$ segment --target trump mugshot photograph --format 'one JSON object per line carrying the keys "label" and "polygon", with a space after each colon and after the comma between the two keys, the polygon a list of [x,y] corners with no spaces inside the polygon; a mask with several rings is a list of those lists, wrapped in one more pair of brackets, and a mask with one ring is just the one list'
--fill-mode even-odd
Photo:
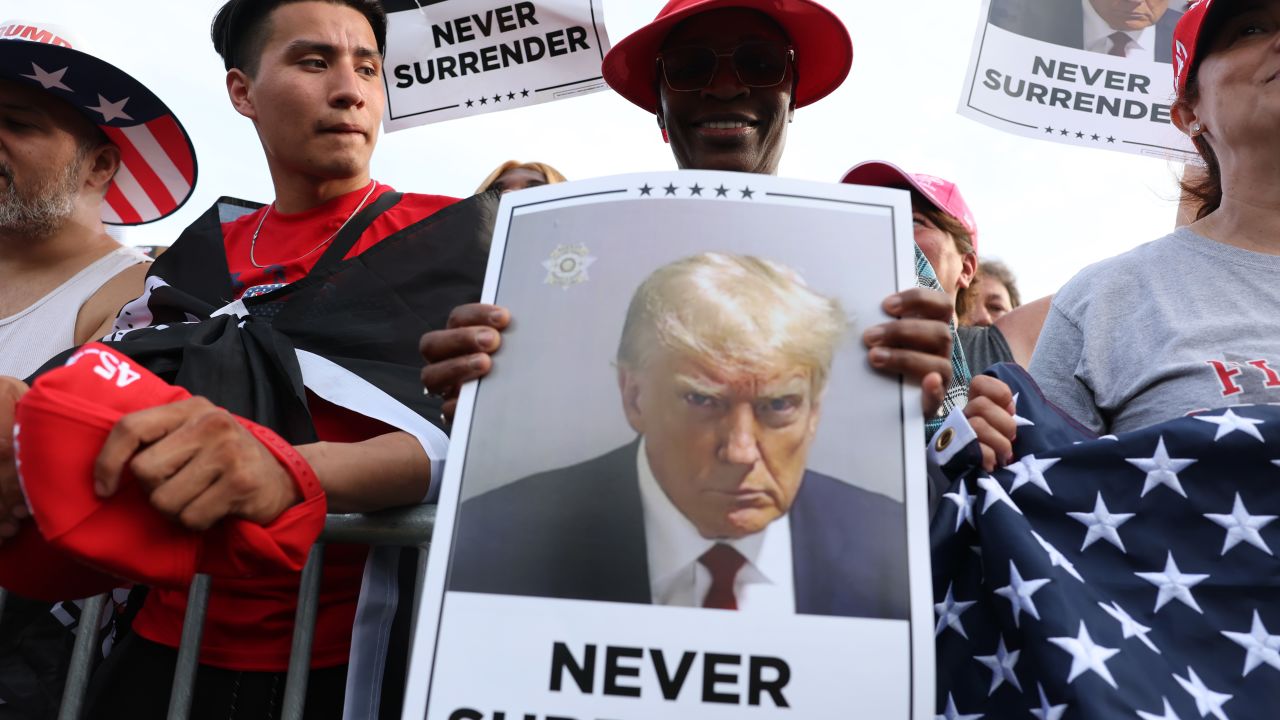
{"label": "trump mugshot photograph", "polygon": [[989,22],[1019,35],[1068,47],[1120,57],[1136,58],[1151,62],[1172,63],[1172,33],[1182,15],[1181,9],[1186,3],[1179,0],[991,0]]}
{"label": "trump mugshot photograph", "polygon": [[833,357],[854,329],[854,319],[838,300],[810,288],[800,274],[785,264],[755,255],[705,252],[668,262],[649,273],[630,296],[614,356],[615,386],[582,388],[582,392],[613,396],[633,439],[623,444],[580,453],[573,464],[537,472],[466,499],[461,506],[447,588],[456,591],[758,612],[897,619],[909,617],[905,514],[901,500],[855,485],[859,478],[837,478],[811,469],[813,444],[828,405]]}

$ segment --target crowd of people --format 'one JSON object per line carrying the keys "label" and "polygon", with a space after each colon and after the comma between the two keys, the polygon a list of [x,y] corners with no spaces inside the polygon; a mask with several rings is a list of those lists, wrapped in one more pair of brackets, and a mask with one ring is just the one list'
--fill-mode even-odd
{"label": "crowd of people", "polygon": [[[386,96],[381,77],[387,22],[380,0],[228,0],[212,23],[212,43],[226,64],[228,101],[257,131],[276,195],[268,205],[220,201],[155,261],[112,240],[103,224],[138,224],[164,217],[182,204],[195,185],[195,154],[179,120],[142,82],[39,24],[0,26],[0,522],[0,583],[30,600],[11,599],[0,628],[0,716],[43,717],[56,705],[58,675],[14,655],[48,619],[50,603],[82,596],[84,579],[37,566],[39,538],[18,472],[37,473],[41,458],[21,456],[10,429],[39,378],[69,377],[86,363],[106,363],[113,385],[85,389],[81,401],[117,414],[98,451],[82,469],[103,508],[136,484],[150,501],[128,513],[156,513],[217,543],[226,527],[258,526],[271,548],[314,536],[324,512],[368,512],[433,500],[460,388],[492,370],[513,313],[478,301],[485,267],[484,212],[499,194],[566,180],[544,162],[504,162],[466,200],[395,190],[369,176]],[[929,435],[952,413],[968,419],[990,468],[1010,462],[1016,412],[1004,383],[977,375],[998,362],[1025,365],[1049,399],[1098,434],[1125,431],[1231,401],[1265,401],[1280,381],[1269,352],[1268,307],[1280,300],[1267,275],[1278,263],[1272,86],[1280,61],[1280,0],[1234,3],[1206,0],[1179,20],[1175,124],[1192,138],[1209,171],[1185,192],[1200,207],[1195,222],[1136,250],[1086,269],[1055,295],[1023,304],[1012,273],[1000,262],[980,258],[978,223],[955,183],[881,161],[860,162],[841,182],[904,189],[911,195],[918,286],[883,299],[889,320],[862,331],[868,365],[919,386]],[[604,59],[602,74],[611,88],[654,119],[680,168],[777,174],[792,115],[839,88],[852,66],[852,41],[837,16],[814,0],[670,0],[650,23],[618,42]],[[201,648],[195,717],[278,717],[288,662],[300,559],[289,556],[270,574],[247,575],[235,562],[220,563]],[[366,704],[395,672],[368,673],[388,644],[369,638],[392,624],[356,621],[363,587],[395,582],[398,569],[361,548],[337,547],[326,555],[306,717],[373,717]],[[129,593],[112,651],[94,675],[91,717],[163,718],[186,606],[186,584],[155,573],[149,591]],[[123,393],[129,373],[182,386],[194,396],[142,404]],[[351,386],[382,390],[383,407],[352,401]],[[66,639],[45,633],[49,658],[62,658]],[[338,295],[324,295],[321,279],[345,278]],[[123,583],[104,577],[95,592]],[[128,111],[106,97],[129,97]]]}

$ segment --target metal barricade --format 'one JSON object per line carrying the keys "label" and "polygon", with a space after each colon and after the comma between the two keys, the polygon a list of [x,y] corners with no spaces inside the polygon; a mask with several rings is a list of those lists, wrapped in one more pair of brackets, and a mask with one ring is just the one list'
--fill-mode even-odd
{"label": "metal barricade", "polygon": [[[301,720],[304,711],[325,544],[334,543],[379,546],[417,547],[424,553],[430,541],[435,522],[436,506],[424,505],[365,514],[332,514],[327,517],[325,527],[302,572],[292,645],[281,715],[282,720]],[[212,580],[206,575],[196,575],[191,584],[167,715],[170,720],[188,720],[194,695],[200,645]],[[59,720],[81,720],[97,643],[97,631],[108,595],[103,594],[84,601],[58,716]],[[424,574],[419,572],[412,592],[415,603],[421,593]],[[5,592],[0,588],[0,614],[4,611]]]}

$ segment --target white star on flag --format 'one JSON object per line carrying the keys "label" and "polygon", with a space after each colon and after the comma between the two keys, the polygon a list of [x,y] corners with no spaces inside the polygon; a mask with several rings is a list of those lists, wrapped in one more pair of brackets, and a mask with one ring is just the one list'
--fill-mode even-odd
{"label": "white star on flag", "polygon": [[986,491],[983,507],[981,513],[985,514],[990,507],[998,502],[1006,504],[1015,512],[1021,515],[1023,513],[1012,500],[1008,494],[996,479],[991,476],[978,477],[978,483],[979,487]]}
{"label": "white star on flag", "polygon": [[1014,420],[1015,422],[1015,427],[1034,426],[1035,422],[1017,415],[1017,407],[1019,400],[1020,393],[1015,393],[1013,397],[1013,401],[1015,408]]}
{"label": "white star on flag", "polygon": [[1197,420],[1213,424],[1218,426],[1214,439],[1215,442],[1235,431],[1241,431],[1260,441],[1265,442],[1260,432],[1256,426],[1264,423],[1264,421],[1236,415],[1233,410],[1229,409],[1221,416],[1205,416],[1201,415],[1193,416]]}
{"label": "white star on flag", "polygon": [[953,586],[949,585],[944,601],[934,605],[935,611],[939,618],[935,631],[935,637],[940,636],[944,629],[949,627],[957,632],[966,639],[968,638],[961,621],[960,616],[974,605],[977,601],[955,601],[953,594]]}
{"label": "white star on flag", "polygon": [[1225,554],[1242,541],[1246,542],[1274,557],[1273,553],[1258,531],[1275,520],[1278,516],[1250,515],[1243,504],[1240,494],[1236,492],[1232,514],[1204,514],[1205,518],[1219,525],[1227,530],[1221,555]]}
{"label": "white star on flag", "polygon": [[1083,583],[1084,579],[1076,570],[1073,564],[1059,551],[1052,545],[1042,538],[1038,533],[1031,531],[1032,536],[1045,551],[1048,554],[1051,565],[1055,567],[1060,567],[1077,580]]}
{"label": "white star on flag", "polygon": [[1181,484],[1177,474],[1197,461],[1193,459],[1170,458],[1162,435],[1152,458],[1126,458],[1127,462],[1146,472],[1145,483],[1141,493],[1142,497],[1159,485],[1165,485],[1183,497],[1188,497]]}
{"label": "white star on flag", "polygon": [[52,89],[57,89],[73,93],[72,89],[65,85],[62,81],[63,77],[69,68],[65,67],[53,72],[46,71],[36,63],[32,62],[33,75],[22,75],[22,77],[30,79],[40,83],[43,88],[47,90]]}
{"label": "white star on flag", "polygon": [[1182,573],[1178,567],[1170,550],[1167,556],[1166,566],[1162,572],[1144,572],[1134,573],[1138,577],[1156,586],[1159,590],[1154,611],[1158,613],[1160,609],[1172,600],[1177,599],[1203,615],[1203,611],[1193,597],[1190,588],[1208,578],[1210,574],[1192,574]]}
{"label": "white star on flag", "polygon": [[1119,604],[1113,601],[1110,605],[1099,601],[1098,605],[1121,624],[1122,634],[1125,639],[1138,638],[1150,649],[1157,654],[1162,653],[1146,635],[1150,632],[1151,628],[1143,625],[1134,620]]}
{"label": "white star on flag", "polygon": [[108,123],[116,119],[132,120],[131,116],[124,112],[124,106],[131,99],[127,97],[119,101],[113,103],[106,100],[103,96],[98,94],[99,104],[97,107],[91,106],[88,108],[103,115],[103,122]]}
{"label": "white star on flag", "polygon": [[1014,670],[1020,654],[1019,650],[1008,652],[1003,637],[1000,637],[996,653],[990,656],[975,657],[976,660],[984,665],[993,673],[992,680],[988,695],[991,696],[1006,680],[1022,693],[1022,688]]}
{"label": "white star on flag", "polygon": [[1024,580],[1012,560],[1010,560],[1010,584],[995,590],[995,594],[1007,599],[1011,604],[1015,627],[1020,627],[1020,615],[1023,611],[1040,621],[1040,617],[1032,596],[1045,585],[1051,583],[1050,579],[1036,579]]}
{"label": "white star on flag", "polygon": [[960,527],[964,522],[968,522],[971,526],[975,527],[974,522],[973,510],[976,496],[970,494],[967,488],[967,483],[961,481],[958,492],[945,493],[944,497],[956,504],[957,508],[957,516],[955,530],[958,531]]}
{"label": "white star on flag", "polygon": [[1037,684],[1040,704],[1038,708],[1031,708],[1030,713],[1039,720],[1061,720],[1068,707],[1066,704],[1054,705],[1050,704],[1043,689],[1042,685]]}
{"label": "white star on flag", "polygon": [[1007,468],[1014,476],[1009,493],[1015,492],[1024,485],[1030,483],[1041,489],[1049,495],[1053,494],[1043,473],[1061,460],[1054,458],[1039,460],[1032,454],[1023,458],[1016,463],[1011,465]]}
{"label": "white star on flag", "polygon": [[1158,716],[1153,713],[1149,713],[1141,711],[1136,711],[1142,720],[1181,720],[1172,708],[1167,698],[1162,697],[1163,705],[1163,710],[1162,714]]}
{"label": "white star on flag", "polygon": [[951,693],[948,693],[946,708],[942,714],[935,716],[935,720],[980,720],[984,716],[980,713],[974,714],[960,714],[957,709]]}
{"label": "white star on flag", "polygon": [[1209,714],[1220,720],[1229,720],[1221,707],[1234,696],[1215,692],[1207,688],[1192,668],[1188,667],[1189,680],[1175,674],[1174,679],[1196,700],[1197,710],[1202,718]]}
{"label": "white star on flag", "polygon": [[1104,539],[1116,547],[1123,553],[1128,554],[1118,532],[1117,528],[1135,516],[1131,513],[1111,513],[1107,507],[1100,491],[1096,497],[1093,513],[1077,512],[1070,512],[1066,514],[1086,526],[1087,530],[1081,549],[1082,552],[1099,539]]}
{"label": "white star on flag", "polygon": [[1269,634],[1256,609],[1253,614],[1252,627],[1249,633],[1222,631],[1223,635],[1247,650],[1242,676],[1246,676],[1254,669],[1264,663],[1280,671],[1280,636]]}
{"label": "white star on flag", "polygon": [[1119,688],[1105,664],[1107,660],[1119,653],[1118,649],[1108,648],[1095,644],[1081,619],[1077,638],[1066,637],[1048,638],[1049,641],[1072,656],[1072,663],[1067,680],[1069,684],[1086,671],[1095,672],[1114,688]]}

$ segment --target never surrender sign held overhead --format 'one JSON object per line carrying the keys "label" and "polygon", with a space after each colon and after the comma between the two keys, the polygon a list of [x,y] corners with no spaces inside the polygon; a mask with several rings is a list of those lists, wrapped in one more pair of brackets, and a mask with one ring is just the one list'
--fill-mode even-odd
{"label": "never surrender sign held overhead", "polygon": [[1184,4],[1178,0],[1157,0],[1137,6],[1120,0],[985,0],[959,107],[959,114],[1003,131],[1062,143],[1186,161],[1197,157],[1189,140],[1172,124],[1171,109],[1173,103],[1172,34]]}
{"label": "never surrender sign held overhead", "polygon": [[383,75],[387,90],[386,129],[392,131],[456,118],[554,101],[604,89],[600,66],[610,46],[599,0],[538,0],[515,2],[500,0],[388,0],[385,4],[388,14],[387,55]]}

